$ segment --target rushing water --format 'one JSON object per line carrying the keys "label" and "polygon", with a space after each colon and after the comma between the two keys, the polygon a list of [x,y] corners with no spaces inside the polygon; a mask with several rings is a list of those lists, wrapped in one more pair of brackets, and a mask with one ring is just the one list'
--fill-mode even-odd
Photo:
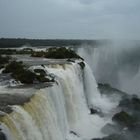
{"label": "rushing water", "polygon": [[57,83],[51,87],[42,89],[37,92],[31,99],[31,101],[20,106],[13,106],[13,111],[12,113],[0,118],[4,130],[8,137],[8,140],[57,140],[55,139],[63,140],[68,139],[72,140],[79,139],[90,139],[96,137],[102,137],[103,135],[100,130],[109,120],[102,118],[97,115],[91,117],[89,107],[96,107],[101,109],[105,112],[111,109],[110,103],[105,100],[107,99],[102,98],[97,88],[97,84],[89,66],[86,64],[84,72],[76,62],[72,64],[54,65],[50,67],[45,67],[44,69],[51,72],[56,75],[57,79]]}
{"label": "rushing water", "polygon": [[139,84],[140,80],[140,54],[140,45],[135,42],[131,42],[127,41],[129,42],[113,42],[104,46],[97,46],[99,47],[91,46],[83,46],[79,48],[77,52],[85,59],[92,69],[93,72],[96,80],[101,83],[108,83],[115,87],[124,91],[131,94],[136,94],[140,95],[140,88]]}
{"label": "rushing water", "polygon": [[[92,138],[103,137],[104,135],[101,130],[108,122],[112,123],[111,120],[112,114],[113,109],[118,105],[118,101],[112,100],[106,96],[101,95],[98,89],[97,82],[109,83],[115,87],[121,89],[130,93],[139,93],[139,82],[140,78],[139,69],[140,64],[139,59],[140,57],[138,52],[139,50],[139,46],[132,50],[132,46],[127,48],[123,47],[119,48],[115,46],[109,46],[94,48],[91,46],[86,47],[88,48],[82,47],[78,48],[78,53],[85,58],[85,67],[83,70],[77,62],[69,64],[64,63],[60,64],[56,64],[46,65],[44,67],[40,66],[32,66],[31,69],[38,68],[44,69],[45,71],[55,75],[56,81],[53,86],[44,88],[36,91],[30,101],[25,103],[22,105],[16,105],[12,106],[13,112],[2,117],[0,119],[2,131],[6,134],[7,140],[72,140],[91,140]],[[102,116],[98,115],[99,114],[90,115],[90,109],[96,109],[103,113],[108,115]],[[2,86],[2,90],[4,91],[5,87]]]}

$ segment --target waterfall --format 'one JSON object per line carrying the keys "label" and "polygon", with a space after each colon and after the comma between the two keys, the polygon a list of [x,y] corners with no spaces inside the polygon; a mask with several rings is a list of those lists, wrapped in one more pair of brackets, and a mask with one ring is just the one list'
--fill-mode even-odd
{"label": "waterfall", "polygon": [[139,87],[140,77],[138,76],[140,72],[139,67],[140,69],[140,63],[139,58],[140,60],[140,55],[139,53],[140,49],[139,45],[134,42],[129,42],[131,41],[125,42],[121,42],[117,41],[119,42],[111,42],[110,44],[99,46],[82,46],[77,49],[77,53],[84,58],[87,63],[89,64],[92,69],[93,74],[94,73],[96,81],[100,83],[107,83],[111,85],[116,88],[126,92],[130,94],[139,94],[140,89]]}
{"label": "waterfall", "polygon": [[57,140],[55,139],[62,140],[75,140],[90,139],[98,137],[102,137],[104,134],[100,131],[102,127],[106,124],[108,120],[105,120],[97,115],[91,116],[89,108],[90,106],[100,108],[104,111],[108,106],[108,101],[104,98],[102,98],[97,88],[97,84],[91,69],[87,63],[83,71],[79,65],[76,61],[75,63],[58,65],[56,64],[43,67],[46,72],[53,73],[56,77],[56,83],[51,87],[47,87],[36,92],[31,99],[31,100],[23,105],[16,105],[12,106],[13,112],[2,117],[0,117],[1,126],[3,130],[6,134],[8,140]]}

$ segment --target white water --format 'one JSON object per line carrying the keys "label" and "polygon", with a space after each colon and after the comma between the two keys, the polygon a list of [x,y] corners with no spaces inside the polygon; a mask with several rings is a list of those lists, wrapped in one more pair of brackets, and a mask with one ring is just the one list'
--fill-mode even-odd
{"label": "white water", "polygon": [[100,137],[104,136],[100,130],[106,123],[110,121],[108,118],[102,118],[97,115],[90,115],[89,107],[93,107],[101,109],[104,112],[108,112],[114,107],[112,103],[107,99],[102,97],[99,92],[97,88],[97,84],[90,68],[87,64],[83,72],[78,63],[74,63],[72,64],[55,65],[46,67],[45,66],[45,70],[56,75],[58,77],[56,78],[57,82],[51,87],[42,89],[37,92],[32,98],[30,102],[25,104],[21,106],[13,106],[14,111],[10,114],[4,117],[0,118],[4,130],[7,134],[8,140],[57,140],[55,139],[62,140],[89,140],[93,138]]}
{"label": "white water", "polygon": [[122,43],[117,42],[113,42],[105,46],[100,46],[96,47],[92,46],[82,46],[78,49],[78,53],[84,58],[86,62],[90,65],[97,81],[97,82],[104,83],[108,83],[117,88],[130,94],[136,94],[140,95],[140,90],[139,86],[140,78],[140,69],[139,71],[140,65],[140,56],[139,51],[140,53],[140,46],[133,42],[120,42]]}

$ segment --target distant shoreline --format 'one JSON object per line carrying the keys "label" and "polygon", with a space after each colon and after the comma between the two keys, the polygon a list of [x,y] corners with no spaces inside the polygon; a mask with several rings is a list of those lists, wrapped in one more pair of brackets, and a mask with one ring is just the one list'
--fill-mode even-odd
{"label": "distant shoreline", "polygon": [[57,47],[66,46],[79,46],[83,44],[91,45],[95,46],[93,45],[99,45],[109,42],[109,40],[91,40],[69,39],[30,39],[14,38],[0,38],[0,48],[16,48],[26,45],[30,47],[31,45],[31,47],[44,46],[53,46],[51,47],[59,46]]}

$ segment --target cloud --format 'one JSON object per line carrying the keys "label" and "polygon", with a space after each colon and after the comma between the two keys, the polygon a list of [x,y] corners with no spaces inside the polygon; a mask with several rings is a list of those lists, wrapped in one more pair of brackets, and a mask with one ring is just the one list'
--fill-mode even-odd
{"label": "cloud", "polygon": [[0,0],[0,17],[1,21],[0,26],[0,37],[19,37],[42,38],[85,38],[89,39],[100,38],[140,38],[140,30],[139,26],[140,20],[140,1],[138,0],[78,0],[23,0],[25,1],[19,0]]}

